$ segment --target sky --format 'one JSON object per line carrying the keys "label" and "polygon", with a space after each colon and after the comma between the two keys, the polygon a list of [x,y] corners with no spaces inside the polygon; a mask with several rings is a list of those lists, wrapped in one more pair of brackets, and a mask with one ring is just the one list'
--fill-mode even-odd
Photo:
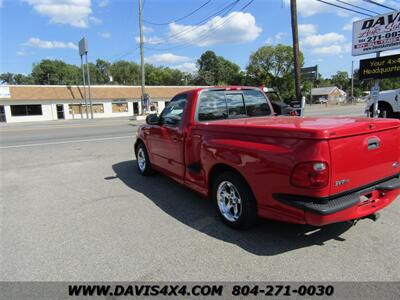
{"label": "sky", "polygon": [[[0,27],[1,32],[0,73],[7,72],[29,74],[34,64],[44,59],[59,59],[69,63],[79,65],[80,61],[77,45],[81,37],[87,37],[89,45],[88,61],[94,62],[98,57],[109,61],[126,60],[140,62],[138,0],[0,0]],[[145,61],[158,66],[169,66],[188,72],[194,72],[196,68],[196,61],[205,50],[211,50],[237,64],[244,70],[248,64],[249,56],[261,46],[281,44],[292,45],[289,0],[143,0],[143,18],[145,45]],[[305,66],[318,65],[319,72],[326,78],[339,71],[351,72],[351,62],[357,69],[359,60],[367,56],[351,57],[352,21],[369,17],[328,5],[317,0],[297,0],[300,48],[305,57]],[[388,9],[369,3],[364,0],[323,0],[328,2],[354,9],[367,14],[388,13]],[[400,0],[374,0],[395,9],[400,10]],[[346,2],[364,9],[347,6],[342,2]],[[386,54],[400,53],[399,49]]]}

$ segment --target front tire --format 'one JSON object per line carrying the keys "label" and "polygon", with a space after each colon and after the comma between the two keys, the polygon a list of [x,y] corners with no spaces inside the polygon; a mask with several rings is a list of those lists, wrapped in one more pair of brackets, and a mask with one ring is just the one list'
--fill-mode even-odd
{"label": "front tire", "polygon": [[148,176],[153,174],[154,172],[151,166],[151,165],[147,151],[146,146],[142,143],[140,143],[136,148],[136,152],[137,168],[140,174],[144,176]]}
{"label": "front tire", "polygon": [[234,172],[225,172],[218,176],[213,185],[213,200],[216,206],[217,213],[224,223],[231,227],[236,229],[249,228],[257,224],[258,220],[256,200],[250,188],[243,178]]}

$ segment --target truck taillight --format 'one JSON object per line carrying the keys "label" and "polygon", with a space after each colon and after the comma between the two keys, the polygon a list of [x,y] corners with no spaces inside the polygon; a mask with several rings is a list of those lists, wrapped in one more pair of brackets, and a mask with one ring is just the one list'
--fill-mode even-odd
{"label": "truck taillight", "polygon": [[327,162],[304,162],[296,165],[293,170],[291,176],[291,184],[297,187],[306,188],[322,188],[327,186],[329,181],[329,168]]}

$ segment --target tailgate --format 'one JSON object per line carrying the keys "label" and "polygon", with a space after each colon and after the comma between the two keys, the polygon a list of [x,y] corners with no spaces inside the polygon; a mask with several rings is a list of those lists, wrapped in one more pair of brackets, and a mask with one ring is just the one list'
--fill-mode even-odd
{"label": "tailgate", "polygon": [[399,166],[400,150],[400,128],[392,128],[384,130],[339,138],[329,140],[331,156],[331,173],[332,177],[331,186],[331,195],[362,187],[391,176],[398,174],[400,170]]}

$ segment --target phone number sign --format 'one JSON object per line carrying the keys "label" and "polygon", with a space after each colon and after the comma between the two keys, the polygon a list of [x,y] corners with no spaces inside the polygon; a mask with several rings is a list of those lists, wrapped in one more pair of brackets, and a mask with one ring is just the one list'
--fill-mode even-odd
{"label": "phone number sign", "polygon": [[355,56],[395,49],[400,49],[400,11],[394,11],[390,13],[357,21],[353,23],[353,32],[352,55]]}

